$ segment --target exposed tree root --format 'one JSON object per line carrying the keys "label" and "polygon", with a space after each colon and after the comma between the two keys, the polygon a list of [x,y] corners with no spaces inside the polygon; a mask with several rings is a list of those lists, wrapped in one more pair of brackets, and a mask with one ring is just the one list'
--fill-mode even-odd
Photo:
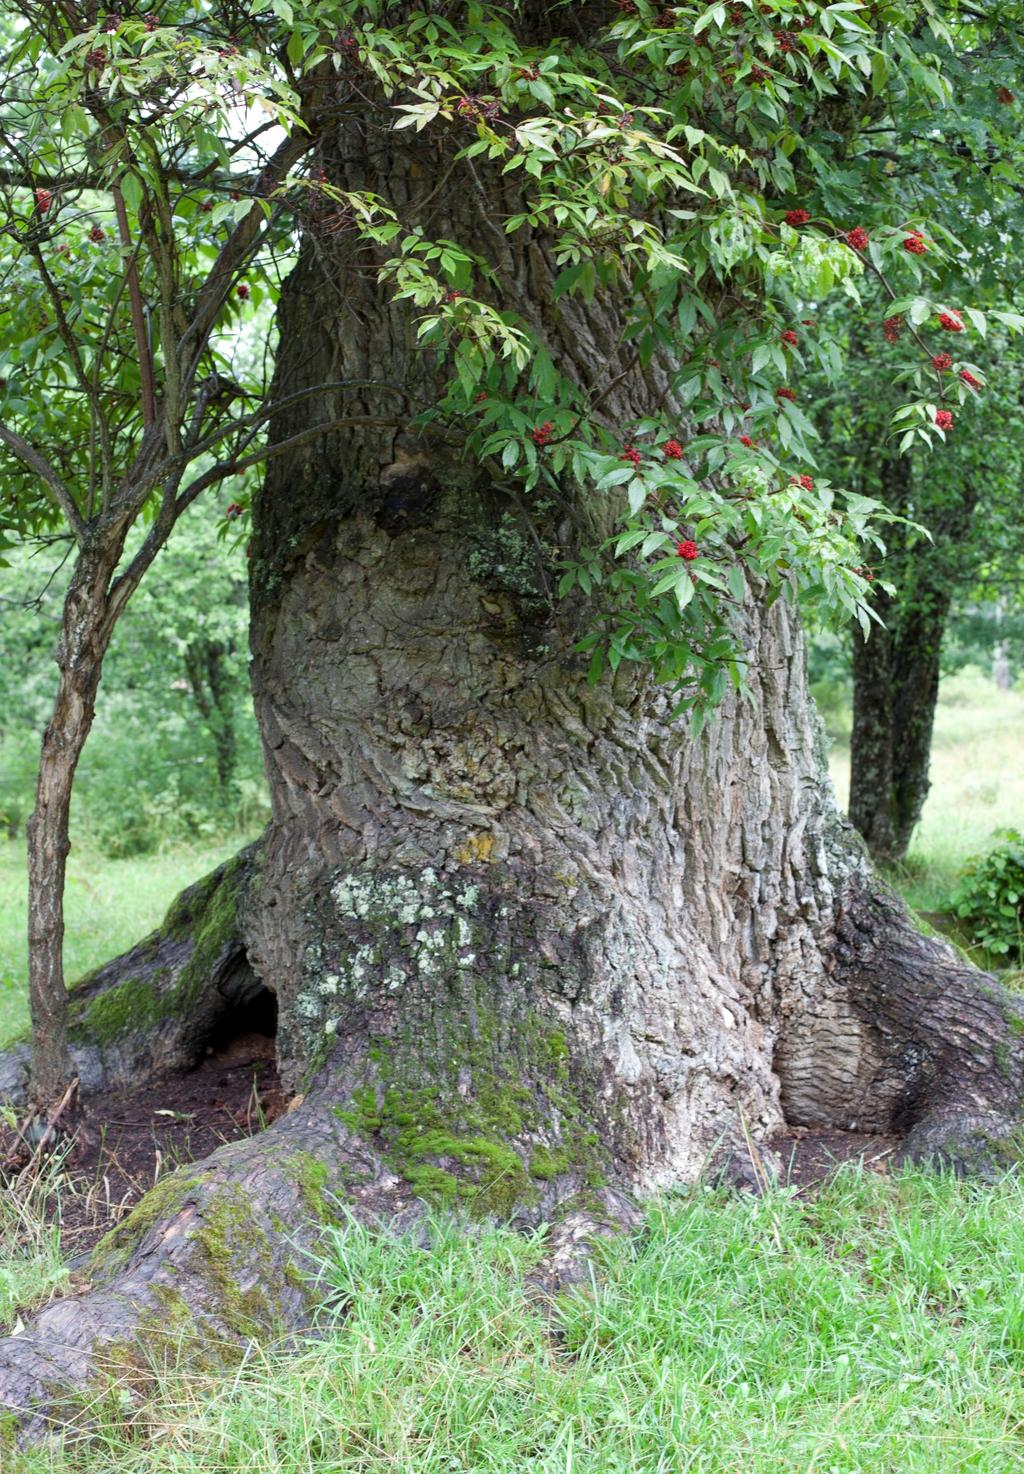
{"label": "exposed tree root", "polygon": [[[120,1088],[168,1070],[188,1067],[196,1062],[221,1021],[265,991],[247,960],[236,913],[255,873],[259,847],[253,845],[186,890],[175,900],[160,928],[126,952],[84,977],[70,993],[70,1027],[72,1056],[83,1096]],[[30,1050],[25,1041],[0,1052],[0,1103],[20,1105],[27,1099]]]}

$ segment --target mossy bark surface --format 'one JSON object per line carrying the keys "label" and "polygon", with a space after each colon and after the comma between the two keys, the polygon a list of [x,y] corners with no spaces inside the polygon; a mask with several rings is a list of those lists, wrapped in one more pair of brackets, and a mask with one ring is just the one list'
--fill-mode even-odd
{"label": "mossy bark surface", "polygon": [[[256,877],[257,848],[250,847],[180,894],[159,928],[130,950],[81,979],[68,994],[68,1028],[72,1061],[83,1095],[95,1095],[197,1063],[217,1026],[263,990],[247,961],[239,918],[239,905]],[[19,1106],[28,1096],[29,1045],[20,1043],[0,1052],[0,1102]]]}

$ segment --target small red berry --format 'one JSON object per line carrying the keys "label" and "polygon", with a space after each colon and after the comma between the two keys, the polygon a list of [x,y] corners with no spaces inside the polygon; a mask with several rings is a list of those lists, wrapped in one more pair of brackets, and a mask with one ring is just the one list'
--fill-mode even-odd
{"label": "small red berry", "polygon": [[1000,86],[997,90],[997,98],[1000,103],[1004,105],[1011,105],[1015,100],[1015,95],[1006,86]]}
{"label": "small red berry", "polygon": [[242,300],[248,300],[250,296],[250,287],[245,283],[240,283],[236,288],[236,295]]}
{"label": "small red berry", "polygon": [[958,313],[954,312],[943,312],[939,314],[939,323],[944,329],[955,332],[960,332],[964,330],[964,324]]}
{"label": "small red berry", "polygon": [[698,556],[698,548],[696,543],[690,540],[683,540],[677,546],[677,556],[687,561],[694,561]]}
{"label": "small red berry", "polygon": [[791,476],[790,480],[792,484],[797,484],[807,491],[813,490],[814,485],[813,478],[809,475],[805,473],[798,476]]}
{"label": "small red berry", "polygon": [[971,372],[967,370],[961,370],[959,374],[960,379],[969,385],[972,389],[980,390],[983,386]]}
{"label": "small red berry", "polygon": [[945,431],[951,429],[953,425],[953,416],[951,412],[946,410],[938,410],[935,415],[934,424],[941,430]]}
{"label": "small red berry", "polygon": [[446,291],[443,299],[445,303],[453,303],[461,299],[463,295],[463,293],[457,290],[451,289]]}
{"label": "small red berry", "polygon": [[244,507],[240,504],[236,502],[231,502],[227,507],[224,514],[229,520],[233,520],[244,514]]}
{"label": "small red berry", "polygon": [[883,325],[883,330],[886,340],[891,343],[897,342],[901,334],[903,324],[901,316],[892,316],[885,319]]}
{"label": "small red berry", "polygon": [[924,239],[919,232],[913,231],[903,241],[904,249],[912,254],[919,255],[925,254],[928,248]]}
{"label": "small red berry", "polygon": [[943,372],[951,368],[952,364],[951,356],[947,353],[943,352],[932,357],[931,362],[934,369],[939,373]]}
{"label": "small red berry", "polygon": [[642,458],[639,450],[634,447],[628,446],[624,449],[622,458],[632,462],[634,466],[639,466]]}
{"label": "small red berry", "polygon": [[51,191],[45,188],[40,188],[35,190],[35,200],[37,209],[39,214],[45,214],[48,210],[52,201],[52,196]]}
{"label": "small red berry", "polygon": [[792,329],[787,329],[780,334],[780,341],[785,344],[796,346],[799,340],[796,332]]}
{"label": "small red berry", "polygon": [[806,224],[810,219],[810,213],[805,209],[799,208],[788,211],[785,216],[785,223],[793,227],[797,227]]}
{"label": "small red berry", "polygon": [[748,435],[741,435],[739,438],[740,443],[749,448],[753,448],[757,443]]}
{"label": "small red berry", "polygon": [[793,390],[787,387],[782,387],[775,390],[777,399],[783,399],[795,402],[796,396]]}
{"label": "small red berry", "polygon": [[98,225],[94,225],[89,232],[89,239],[95,243],[99,243],[105,240],[105,231]]}
{"label": "small red berry", "polygon": [[684,453],[682,445],[676,439],[671,439],[662,446],[663,454],[670,459],[682,459]]}
{"label": "small red berry", "polygon": [[532,435],[533,440],[539,446],[544,446],[548,444],[553,431],[553,424],[550,422],[545,422],[533,430]]}
{"label": "small red berry", "polygon": [[817,319],[801,319],[802,325],[809,326],[813,326],[817,325]]}
{"label": "small red berry", "polygon": [[866,230],[862,227],[858,226],[847,233],[845,238],[848,244],[856,251],[862,251],[867,248],[869,241],[869,236]]}

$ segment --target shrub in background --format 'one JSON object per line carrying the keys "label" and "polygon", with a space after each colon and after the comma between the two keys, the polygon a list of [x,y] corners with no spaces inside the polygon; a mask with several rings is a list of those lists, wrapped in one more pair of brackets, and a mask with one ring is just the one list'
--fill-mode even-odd
{"label": "shrub in background", "polygon": [[974,941],[988,953],[1015,963],[1024,962],[1024,836],[1015,829],[1000,829],[992,836],[997,842],[986,852],[969,860],[962,871],[960,883],[953,897],[955,914],[964,922]]}

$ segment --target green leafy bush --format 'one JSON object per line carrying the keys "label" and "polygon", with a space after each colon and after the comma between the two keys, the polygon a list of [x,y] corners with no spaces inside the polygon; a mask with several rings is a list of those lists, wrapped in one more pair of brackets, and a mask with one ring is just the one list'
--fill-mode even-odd
{"label": "green leafy bush", "polygon": [[977,944],[993,955],[1024,961],[1024,836],[1015,829],[1000,829],[993,836],[998,842],[983,854],[972,858],[964,867],[954,901],[955,914],[963,920]]}

